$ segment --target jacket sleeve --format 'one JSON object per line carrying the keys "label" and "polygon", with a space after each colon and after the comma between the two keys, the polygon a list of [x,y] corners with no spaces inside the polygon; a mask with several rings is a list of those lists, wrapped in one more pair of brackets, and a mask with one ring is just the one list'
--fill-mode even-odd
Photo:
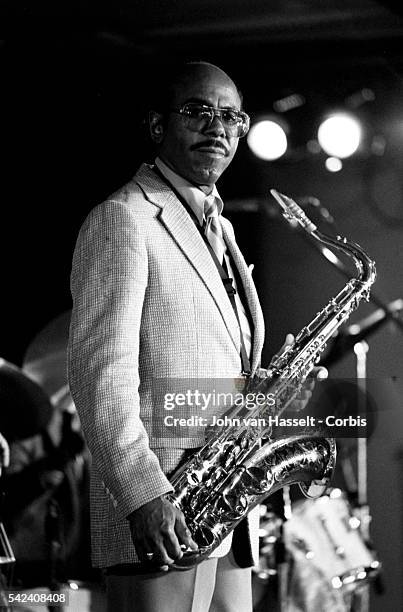
{"label": "jacket sleeve", "polygon": [[120,517],[126,517],[134,510],[156,497],[173,489],[161,469],[157,457],[149,448],[148,437],[140,418],[139,376],[138,372],[141,318],[148,275],[148,261],[145,240],[133,213],[122,203],[110,201],[99,206],[92,211],[81,229],[74,253],[71,282],[73,306],[68,354],[69,382],[72,396],[78,411],[88,446],[92,455],[93,467],[98,471]]}

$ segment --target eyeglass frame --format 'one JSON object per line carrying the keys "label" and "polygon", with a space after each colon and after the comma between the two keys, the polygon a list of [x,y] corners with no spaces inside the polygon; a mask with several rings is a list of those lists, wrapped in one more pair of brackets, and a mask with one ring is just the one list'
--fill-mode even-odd
{"label": "eyeglass frame", "polygon": [[[199,107],[206,110],[210,113],[210,120],[207,126],[210,126],[217,115],[227,134],[240,138],[244,137],[248,133],[250,126],[250,118],[248,114],[243,111],[229,107],[225,108],[215,107],[201,103],[193,102],[187,102],[177,109],[173,108],[169,109],[170,112],[177,113],[191,122],[192,118],[186,114],[185,107],[190,106]],[[224,120],[223,122],[222,113],[230,111],[235,113],[239,116],[241,122],[237,122],[234,126],[227,126]],[[239,127],[243,127],[244,131],[241,135],[231,133],[233,127],[239,131]],[[202,122],[200,122],[200,127],[193,129],[189,127],[190,131],[199,131],[202,126]]]}

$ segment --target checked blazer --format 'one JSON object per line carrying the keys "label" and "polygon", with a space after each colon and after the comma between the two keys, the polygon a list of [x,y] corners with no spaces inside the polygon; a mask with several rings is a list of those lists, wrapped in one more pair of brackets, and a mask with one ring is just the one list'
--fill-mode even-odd
{"label": "checked blazer", "polygon": [[[143,165],[129,183],[91,211],[81,228],[74,253],[71,280],[73,304],[68,353],[69,384],[92,458],[91,499],[92,558],[95,566],[105,567],[137,560],[126,517],[134,510],[156,497],[172,490],[167,475],[175,467],[186,449],[201,447],[204,442],[202,429],[187,433],[182,430],[167,437],[153,426],[153,420],[163,409],[155,400],[152,390],[154,381],[159,378],[237,378],[241,371],[239,328],[232,307],[210,253],[187,211],[173,192],[148,165]],[[255,288],[248,268],[236,244],[232,227],[228,220],[222,219],[224,238],[240,277],[253,323],[252,371],[259,367],[264,335],[263,318]]]}

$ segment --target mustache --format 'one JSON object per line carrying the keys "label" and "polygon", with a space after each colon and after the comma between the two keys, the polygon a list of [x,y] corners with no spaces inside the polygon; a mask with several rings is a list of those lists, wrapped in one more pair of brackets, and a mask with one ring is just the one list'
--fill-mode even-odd
{"label": "mustache", "polygon": [[220,140],[214,139],[206,139],[191,146],[191,150],[196,150],[200,148],[211,147],[219,148],[220,149],[226,154],[230,151],[228,149]]}

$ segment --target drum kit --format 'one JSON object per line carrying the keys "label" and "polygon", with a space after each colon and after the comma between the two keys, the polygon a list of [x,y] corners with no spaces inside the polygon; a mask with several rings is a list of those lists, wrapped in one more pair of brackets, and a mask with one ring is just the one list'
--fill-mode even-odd
{"label": "drum kit", "polygon": [[[11,451],[11,464],[5,479],[7,501],[0,526],[0,608],[8,609],[1,597],[10,587],[32,594],[47,591],[68,594],[70,608],[79,612],[94,609],[101,612],[106,608],[101,576],[91,574],[88,535],[88,481],[89,453],[84,443],[79,421],[68,387],[66,372],[66,358],[70,310],[53,320],[33,339],[26,352],[21,369],[0,358],[0,431],[8,441]],[[272,511],[271,499],[262,508],[260,535],[260,560],[253,572],[254,610],[258,612],[269,609],[284,612],[348,612],[353,609],[364,612],[361,594],[379,574],[381,565],[368,539],[368,514],[343,490],[335,488],[320,498],[291,501],[289,487],[282,491],[281,510]],[[21,483],[33,482],[35,466],[44,470],[36,475],[43,488],[30,495]],[[35,605],[32,610],[47,610],[53,607]],[[13,509],[7,513],[7,504]]]}
{"label": "drum kit", "polygon": [[363,611],[362,598],[371,581],[380,579],[381,564],[371,543],[363,534],[361,511],[348,500],[347,494],[340,489],[334,487],[318,499],[299,499],[290,504],[288,487],[284,492],[284,512],[282,516],[263,505],[260,532],[260,553],[259,564],[254,568],[253,575],[255,600],[254,612],[274,609],[279,612],[347,612],[358,610]]}
{"label": "drum kit", "polygon": [[[377,413],[363,384],[366,379],[365,359],[368,346],[363,338],[384,320],[377,311],[359,325],[351,326],[344,331],[343,341],[348,348],[353,347],[357,357],[357,381],[327,381],[326,392],[320,396],[320,401],[327,403],[327,414],[343,415],[344,410],[351,414],[363,412],[369,418],[366,430],[367,438],[337,438],[338,460],[334,481],[343,482],[343,488],[332,487],[325,494],[315,499],[291,498],[289,486],[284,487],[281,493],[282,499],[274,513],[272,506],[263,506],[260,531],[260,560],[253,573],[255,598],[254,612],[262,612],[273,608],[279,612],[369,612],[369,585],[374,582],[376,592],[382,592],[381,565],[370,539],[369,526],[371,520],[367,498],[366,445],[375,428]],[[322,362],[328,366],[346,351],[339,338]],[[403,306],[402,299],[391,304],[391,312],[400,311]],[[354,345],[350,336],[357,340]]]}
{"label": "drum kit", "polygon": [[[89,453],[84,442],[77,413],[68,388],[66,369],[66,359],[70,310],[51,321],[32,341],[25,354],[21,368],[0,358],[0,430],[10,446],[10,465],[3,475],[0,486],[5,498],[0,517],[0,608],[8,611],[6,593],[11,590],[27,595],[24,603],[14,602],[10,610],[53,610],[52,605],[38,605],[39,598],[46,592],[63,594],[68,602],[65,608],[80,612],[93,609],[102,612],[106,607],[100,574],[91,569],[90,555],[88,505]],[[29,601],[35,602],[31,609]],[[63,610],[59,603],[56,609]]]}
{"label": "drum kit", "polygon": [[366,387],[367,377],[366,359],[369,347],[365,339],[387,322],[391,322],[403,331],[403,324],[400,314],[403,309],[403,300],[399,298],[388,304],[373,295],[371,300],[381,307],[362,320],[340,330],[321,362],[325,367],[330,367],[349,351],[354,351],[356,358],[356,381],[328,381],[327,394],[320,397],[322,401],[328,402],[328,409],[342,416],[344,410],[352,414],[364,413],[367,417],[366,438],[337,438],[338,458],[334,481],[342,484],[340,488],[330,488],[326,494],[316,499],[291,499],[289,487],[284,487],[281,493],[282,499],[273,512],[271,499],[268,506],[263,506],[260,533],[260,560],[253,574],[255,599],[253,612],[261,612],[274,609],[279,612],[368,612],[370,606],[369,587],[373,583],[375,593],[382,593],[383,587],[380,561],[371,542],[369,530],[371,519],[368,503],[367,484],[367,443],[376,428],[377,412]]}

